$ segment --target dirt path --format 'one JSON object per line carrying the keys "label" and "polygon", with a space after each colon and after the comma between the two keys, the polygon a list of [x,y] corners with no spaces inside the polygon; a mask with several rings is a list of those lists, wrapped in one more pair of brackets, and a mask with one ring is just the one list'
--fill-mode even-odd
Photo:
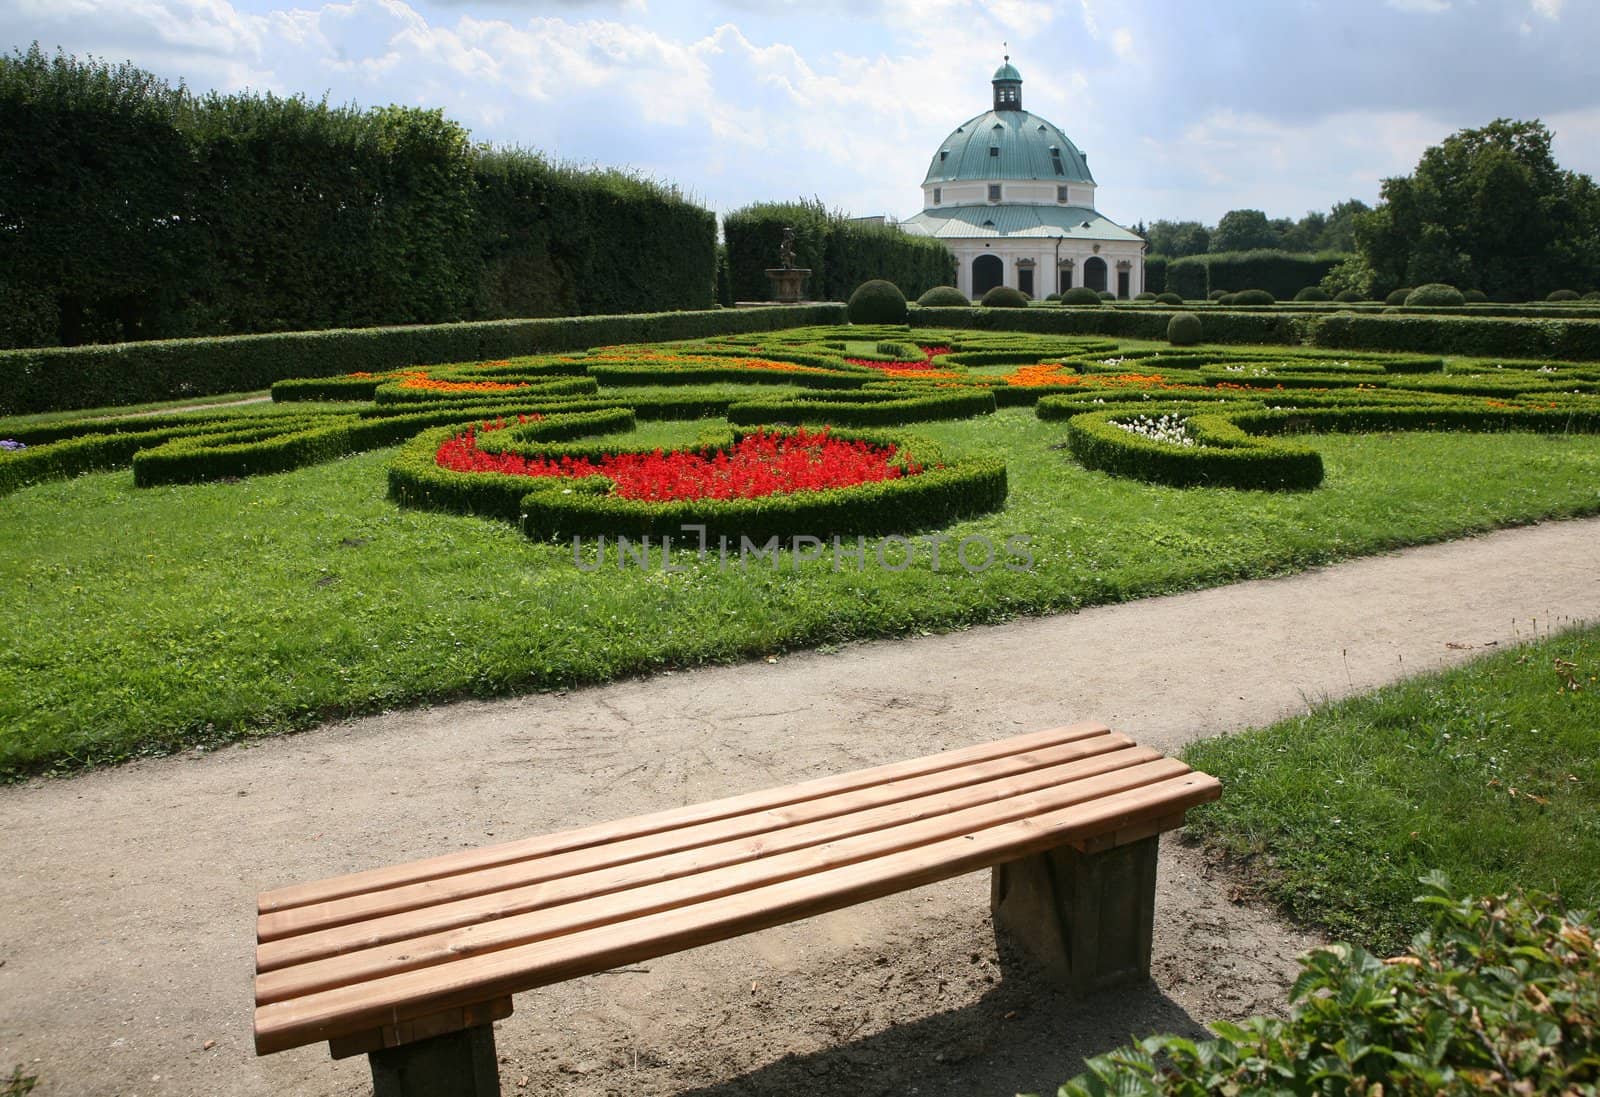
{"label": "dirt path", "polygon": [[[604,688],[385,715],[260,744],[0,790],[0,1078],[17,1062],[42,1076],[38,1094],[358,1094],[371,1092],[363,1060],[329,1063],[324,1047],[255,1059],[250,1034],[254,894],[260,888],[797,780],[1087,718],[1099,718],[1162,750],[1304,709],[1309,701],[1356,692],[1600,613],[1600,520],[1551,524],[1359,561],[1313,573],[948,635],[618,683]],[[1175,842],[1163,849],[1153,986],[1071,1005],[1020,970],[1000,978],[987,920],[987,880],[978,876],[521,997],[498,1037],[506,1093],[616,1094],[1011,1094],[1021,1088],[1050,1092],[1089,1055],[1137,1033],[1274,1009],[1307,936],[1229,898],[1230,881]]]}

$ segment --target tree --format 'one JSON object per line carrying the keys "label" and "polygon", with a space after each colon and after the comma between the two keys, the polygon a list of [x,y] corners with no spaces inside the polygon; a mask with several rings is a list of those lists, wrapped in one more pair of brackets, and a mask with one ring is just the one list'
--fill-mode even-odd
{"label": "tree", "polygon": [[1374,290],[1438,281],[1481,290],[1497,298],[1536,299],[1559,287],[1587,287],[1600,280],[1600,194],[1589,177],[1560,169],[1550,152],[1551,132],[1541,123],[1499,119],[1480,129],[1462,130],[1425,151],[1413,175],[1384,180],[1380,207],[1354,217],[1356,246],[1373,275]]}
{"label": "tree", "polygon": [[1177,221],[1157,220],[1150,225],[1146,237],[1152,254],[1178,258],[1206,252],[1209,248],[1210,231],[1198,221]]}
{"label": "tree", "polygon": [[1263,248],[1277,248],[1281,246],[1280,239],[1263,211],[1252,209],[1238,209],[1224,214],[1210,240],[1210,252],[1240,251]]}
{"label": "tree", "polygon": [[1356,198],[1334,205],[1325,220],[1314,249],[1349,253],[1355,250],[1355,218],[1362,213],[1369,212],[1371,207]]}

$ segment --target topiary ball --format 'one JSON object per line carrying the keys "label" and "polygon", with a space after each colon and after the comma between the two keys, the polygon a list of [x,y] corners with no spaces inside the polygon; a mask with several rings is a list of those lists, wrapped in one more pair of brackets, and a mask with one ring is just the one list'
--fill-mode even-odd
{"label": "topiary ball", "polygon": [[1147,290],[1136,295],[1134,300],[1139,301],[1155,301],[1158,296],[1154,293]]}
{"label": "topiary ball", "polygon": [[902,325],[907,322],[907,304],[903,293],[891,282],[875,278],[862,284],[852,293],[847,304],[847,315],[852,324],[887,324]]}
{"label": "topiary ball", "polygon": [[1225,307],[1231,306],[1236,303],[1237,294],[1233,293],[1224,293],[1223,295],[1213,299],[1218,306]]}
{"label": "topiary ball", "polygon": [[1044,299],[1044,303],[1058,303],[1061,299],[1061,293],[1050,293]]}
{"label": "topiary ball", "polygon": [[1465,303],[1465,296],[1454,287],[1447,284],[1437,283],[1429,283],[1416,288],[1404,300],[1405,305],[1411,307],[1440,307],[1459,306]]}
{"label": "topiary ball", "polygon": [[1558,289],[1548,294],[1546,300],[1550,302],[1568,302],[1581,300],[1581,296],[1576,291],[1569,289]]}
{"label": "topiary ball", "polygon": [[1592,302],[1600,302],[1600,290],[1593,290],[1583,294],[1582,300]]}
{"label": "topiary ball", "polygon": [[1180,312],[1172,315],[1167,326],[1167,340],[1173,345],[1184,346],[1198,344],[1202,335],[1202,320],[1196,315],[1189,312]]}
{"label": "topiary ball", "polygon": [[1247,305],[1258,306],[1276,304],[1276,299],[1270,292],[1260,289],[1246,289],[1234,294],[1233,304],[1243,306]]}
{"label": "topiary ball", "polygon": [[1294,302],[1326,302],[1330,300],[1330,294],[1319,286],[1305,286],[1294,295]]}
{"label": "topiary ball", "polygon": [[1208,299],[1212,301],[1220,301],[1221,298],[1228,295],[1228,291],[1220,289],[1214,289],[1208,295]]}
{"label": "topiary ball", "polygon": [[1003,286],[994,287],[985,293],[980,302],[983,307],[996,308],[1027,308],[1029,298],[1015,287]]}
{"label": "topiary ball", "polygon": [[1337,294],[1335,298],[1336,301],[1346,303],[1359,302],[1364,300],[1363,295],[1359,292],[1353,289],[1346,289]]}
{"label": "topiary ball", "polygon": [[1168,291],[1158,294],[1157,299],[1160,303],[1177,306],[1184,303],[1183,298],[1175,292]]}
{"label": "topiary ball", "polygon": [[1385,305],[1392,306],[1399,306],[1404,304],[1407,298],[1412,291],[1412,287],[1404,287],[1396,289],[1387,295],[1384,301]]}
{"label": "topiary ball", "polygon": [[1478,289],[1468,289],[1463,291],[1463,298],[1466,303],[1485,303],[1489,300],[1487,294]]}
{"label": "topiary ball", "polygon": [[1087,287],[1077,286],[1068,289],[1061,297],[1061,304],[1069,306],[1101,306],[1101,298],[1097,292]]}
{"label": "topiary ball", "polygon": [[950,286],[937,286],[928,290],[917,299],[917,305],[925,307],[965,307],[971,304],[970,300],[958,289]]}
{"label": "topiary ball", "polygon": [[1099,298],[1103,301],[1114,301],[1116,298],[1112,292],[1103,290],[1098,292]]}

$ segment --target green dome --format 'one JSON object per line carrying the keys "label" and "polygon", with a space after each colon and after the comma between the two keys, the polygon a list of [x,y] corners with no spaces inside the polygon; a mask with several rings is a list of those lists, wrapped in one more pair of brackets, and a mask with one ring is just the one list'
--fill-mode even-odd
{"label": "green dome", "polygon": [[1000,68],[995,71],[992,80],[999,81],[1003,80],[1016,81],[1020,82],[1022,79],[1018,70],[1007,60]]}
{"label": "green dome", "polygon": [[993,181],[1028,180],[1094,183],[1083,154],[1054,124],[1023,110],[992,110],[968,120],[949,135],[933,155],[923,186],[962,181]]}

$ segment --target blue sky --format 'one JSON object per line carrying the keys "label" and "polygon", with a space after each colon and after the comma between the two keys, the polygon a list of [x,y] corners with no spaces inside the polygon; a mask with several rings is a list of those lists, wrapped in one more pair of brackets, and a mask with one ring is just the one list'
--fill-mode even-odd
{"label": "blue sky", "polygon": [[1119,221],[1192,218],[1212,222],[1230,208],[1253,207],[1291,218],[1353,196],[1374,203],[1382,177],[1411,172],[1422,150],[1457,129],[1501,117],[1542,118],[1556,133],[1556,153],[1563,166],[1600,176],[1600,85],[1589,68],[1600,45],[1598,0],[1067,0],[1043,4],[1025,0],[725,0],[695,4],[624,0],[0,0],[0,47],[41,46],[135,63],[197,89],[255,89],[372,105],[393,102],[443,108],[481,140],[533,148],[559,160],[627,167],[668,182],[720,212],[757,200],[814,196],[854,214],[914,214],[929,158],[956,125],[989,107],[989,80],[1006,43],[1024,78],[1024,106],[1056,123],[1090,154],[1102,212]]}

